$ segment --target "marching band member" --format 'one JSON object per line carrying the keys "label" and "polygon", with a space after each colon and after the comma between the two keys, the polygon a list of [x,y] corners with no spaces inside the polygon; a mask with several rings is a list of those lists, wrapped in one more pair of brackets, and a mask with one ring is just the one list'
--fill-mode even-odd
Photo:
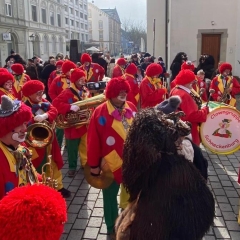
{"label": "marching band member", "polygon": [[23,100],[22,88],[23,86],[26,82],[31,80],[29,76],[28,75],[24,73],[24,68],[22,64],[20,64],[16,63],[12,65],[11,68],[13,72],[12,73],[14,76],[15,82],[14,80],[13,89],[13,93],[15,97],[19,100]]}
{"label": "marching band member", "polygon": [[205,72],[203,70],[199,70],[197,73],[197,77],[196,75],[198,82],[198,84],[200,88],[199,92],[202,100],[205,102],[209,101],[208,100],[207,93],[207,89],[208,91],[207,85],[204,80],[205,78]]}
{"label": "marching band member", "polygon": [[90,55],[86,53],[84,53],[83,55],[82,53],[81,60],[82,66],[80,66],[80,69],[84,71],[86,76],[86,81],[89,82],[97,82],[102,80],[104,76],[105,71],[104,68],[99,65],[100,64],[94,63],[93,64],[92,59]]}
{"label": "marching band member", "polygon": [[140,85],[141,109],[142,108],[153,107],[163,101],[167,93],[167,89],[163,86],[161,81],[158,77],[162,72],[163,71],[161,66],[160,65],[156,63],[152,63],[147,67],[146,71],[146,75],[144,79],[142,81]]}
{"label": "marching band member", "polygon": [[0,239],[3,240],[25,240],[29,239],[40,240],[58,240],[60,239],[64,229],[64,224],[67,220],[67,211],[66,202],[58,192],[51,188],[40,184],[41,185],[36,184],[32,186],[26,186],[12,190],[12,191],[0,201]]}
{"label": "marching band member", "polygon": [[112,77],[114,78],[123,76],[125,72],[125,67],[127,63],[127,61],[123,58],[119,58],[116,63],[115,68],[114,66]]}
{"label": "marching band member", "polygon": [[[77,112],[81,109],[76,105],[71,105],[72,103],[83,100],[89,97],[90,94],[85,86],[84,86],[86,78],[85,72],[77,68],[72,71],[70,79],[71,81],[71,87],[64,90],[58,97],[54,99],[53,104],[57,109],[59,114],[65,114],[69,112]],[[84,167],[87,161],[86,144],[87,133],[87,129],[86,125],[81,126],[75,126],[68,128],[64,129],[65,136],[67,145],[68,159],[69,166],[68,177],[74,177],[76,172],[77,167],[77,163],[78,153],[79,152],[80,159],[82,167]]]}
{"label": "marching band member", "polygon": [[221,101],[222,96],[227,94],[228,96],[226,103],[232,106],[235,106],[236,102],[235,95],[240,92],[240,85],[236,79],[230,75],[232,68],[231,64],[227,63],[222,63],[219,68],[220,74],[213,79],[211,83],[210,88],[211,89],[215,90],[215,91],[212,95],[213,100],[216,101]]}
{"label": "marching band member", "polygon": [[195,76],[193,72],[190,70],[181,70],[180,72],[175,79],[176,84],[177,84],[175,88],[171,91],[170,95],[173,96],[177,95],[181,97],[182,101],[180,105],[179,110],[183,111],[184,112],[186,116],[183,117],[182,120],[190,122],[192,125],[191,133],[192,135],[192,139],[195,144],[199,146],[200,144],[200,138],[198,130],[198,124],[202,122],[205,122],[207,117],[208,111],[208,107],[205,107],[201,109],[199,109],[197,100],[199,100],[195,98],[198,96],[192,94],[192,85],[195,80]]}
{"label": "marching band member", "polygon": [[[127,95],[130,91],[130,87],[127,81],[122,78],[112,78],[107,85],[105,94],[107,101],[98,106],[93,113],[88,127],[87,150],[87,162],[91,169],[92,176],[98,176],[100,173],[100,167],[102,160],[108,165],[114,176],[114,181],[108,188],[101,190],[103,191],[104,213],[105,222],[107,226],[107,230],[109,234],[113,234],[115,221],[118,215],[118,210],[117,197],[120,185],[122,181],[122,170],[121,172],[123,146],[127,133],[133,119],[136,108],[131,102],[126,101]],[[121,197],[122,191],[120,197],[120,207],[124,207],[125,202]]]}
{"label": "marching band member", "polygon": [[[53,123],[56,118],[58,113],[56,108],[52,106],[52,104],[42,97],[44,92],[44,84],[38,80],[32,80],[26,83],[25,83],[22,89],[24,95],[27,99],[25,103],[27,106],[31,107],[32,111],[32,119],[30,124],[37,122],[41,123],[46,120],[51,124]],[[53,160],[51,163],[54,174],[53,179],[57,180],[58,184],[57,188],[64,198],[68,198],[71,194],[69,190],[68,190],[63,187],[62,178],[61,168],[63,167],[63,161],[58,143],[57,142],[55,134],[54,134],[52,143],[46,147],[39,148],[30,146],[28,147],[31,149],[33,154],[32,159],[33,164],[37,171],[41,172],[42,167],[47,161],[48,156],[52,155]],[[49,173],[46,174],[49,175]]]}
{"label": "marching band member", "polygon": [[[76,65],[72,62],[68,60],[62,64],[62,71],[61,75],[56,77],[51,84],[49,90],[49,95],[52,101],[65,89],[70,87],[70,78],[71,70],[76,68]],[[64,133],[63,129],[56,128],[56,134],[58,143],[61,149],[64,135]]]}
{"label": "marching band member", "polygon": [[126,67],[124,77],[128,82],[130,86],[130,91],[127,96],[127,101],[129,101],[133,103],[136,107],[138,107],[139,97],[140,97],[139,92],[139,88],[138,83],[135,78],[135,74],[137,73],[137,68],[135,64],[133,62]]}
{"label": "marching band member", "polygon": [[27,124],[30,120],[32,115],[30,108],[23,103],[17,100],[13,101],[12,99],[5,95],[1,96],[0,115],[0,123],[1,127],[0,136],[0,177],[0,200],[10,191],[14,188],[25,185],[29,182],[25,166],[26,162],[25,158],[30,159],[30,151],[20,144],[24,142],[26,134]]}
{"label": "marching band member", "polygon": [[7,71],[6,72],[2,71],[4,72],[0,72],[0,104],[1,102],[1,96],[6,95],[11,99],[13,100],[16,99],[12,90],[14,81],[14,78],[12,74]]}
{"label": "marching band member", "polygon": [[48,79],[48,89],[50,89],[51,84],[56,77],[61,75],[62,67],[62,66],[64,62],[63,60],[60,60],[56,62],[56,70],[55,70],[52,72],[51,73]]}

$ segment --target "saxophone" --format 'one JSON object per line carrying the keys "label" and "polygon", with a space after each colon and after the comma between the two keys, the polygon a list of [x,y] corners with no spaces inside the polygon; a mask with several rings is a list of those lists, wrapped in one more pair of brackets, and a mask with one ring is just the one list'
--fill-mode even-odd
{"label": "saxophone", "polygon": [[219,100],[219,102],[223,103],[227,103],[227,100],[228,102],[231,98],[231,94],[230,96],[229,91],[231,85],[233,81],[233,77],[231,75],[231,77],[230,81],[229,81],[224,89],[224,91]]}

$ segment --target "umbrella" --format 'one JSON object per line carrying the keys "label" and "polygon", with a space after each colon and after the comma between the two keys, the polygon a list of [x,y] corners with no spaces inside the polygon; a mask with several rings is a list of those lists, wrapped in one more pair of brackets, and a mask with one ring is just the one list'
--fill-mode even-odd
{"label": "umbrella", "polygon": [[86,50],[86,51],[99,52],[101,51],[97,48],[95,47],[91,47],[87,49]]}

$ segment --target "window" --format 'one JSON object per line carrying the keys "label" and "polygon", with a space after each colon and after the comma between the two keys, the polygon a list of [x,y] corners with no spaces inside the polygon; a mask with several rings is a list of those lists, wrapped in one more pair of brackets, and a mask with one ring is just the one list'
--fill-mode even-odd
{"label": "window", "polygon": [[89,40],[92,40],[92,33],[89,33]]}
{"label": "window", "polygon": [[88,40],[88,35],[86,33],[85,37],[87,43]]}
{"label": "window", "polygon": [[54,38],[52,38],[52,52],[55,53],[56,51],[56,39]]}
{"label": "window", "polygon": [[75,4],[77,5],[78,4],[78,0],[75,0]]}
{"label": "window", "polygon": [[83,14],[84,13],[80,12],[80,18],[83,18]]}
{"label": "window", "polygon": [[71,3],[73,3],[73,0],[70,0]]}
{"label": "window", "polygon": [[101,20],[99,20],[99,29],[103,29],[103,21]]}
{"label": "window", "polygon": [[88,11],[87,10],[87,7],[84,3],[84,10]]}
{"label": "window", "polygon": [[84,29],[84,25],[85,24],[81,23],[81,29]]}
{"label": "window", "polygon": [[63,52],[63,41],[61,37],[59,40],[59,48],[60,52]]}
{"label": "window", "polygon": [[81,40],[84,41],[84,34],[82,32],[81,36]]}
{"label": "window", "polygon": [[84,16],[85,20],[88,20],[87,17],[86,13]]}
{"label": "window", "polygon": [[69,38],[69,31],[67,30],[65,30],[67,36],[65,37]]}
{"label": "window", "polygon": [[88,30],[88,27],[86,23],[85,26],[85,30]]}
{"label": "window", "polygon": [[48,51],[48,40],[46,36],[45,36],[43,40],[44,46],[44,53],[47,53]]}
{"label": "window", "polygon": [[79,17],[79,13],[76,9],[75,11],[75,15],[78,17]]}
{"label": "window", "polygon": [[61,0],[57,0],[58,3],[61,3]]}
{"label": "window", "polygon": [[12,16],[12,9],[11,2],[7,3],[5,3],[5,10],[6,16]]}
{"label": "window", "polygon": [[103,32],[101,31],[99,31],[99,40],[102,41],[103,41]]}
{"label": "window", "polygon": [[88,17],[91,18],[92,17],[91,10],[90,8],[88,11]]}
{"label": "window", "polygon": [[70,20],[71,26],[74,26],[74,20]]}
{"label": "window", "polygon": [[73,14],[73,8],[70,7],[69,10],[70,10],[70,14]]}
{"label": "window", "polygon": [[74,32],[71,32],[71,39],[74,39]]}
{"label": "window", "polygon": [[59,12],[57,15],[58,27],[61,27],[61,16]]}
{"label": "window", "polygon": [[54,25],[54,12],[50,12],[50,24],[53,25]]}
{"label": "window", "polygon": [[32,11],[32,20],[36,22],[37,22],[37,11],[36,6],[32,5],[31,7]]}
{"label": "window", "polygon": [[80,2],[80,8],[83,8],[83,6]]}
{"label": "window", "polygon": [[46,23],[45,24],[47,23],[46,14],[46,9],[41,8],[43,9],[41,9],[42,19],[42,23]]}
{"label": "window", "polygon": [[88,23],[89,29],[92,29],[92,21],[89,21]]}
{"label": "window", "polygon": [[76,27],[79,28],[79,23],[80,22],[76,21]]}
{"label": "window", "polygon": [[65,24],[69,25],[67,24],[69,24],[69,19],[67,18],[65,18]]}
{"label": "window", "polygon": [[68,12],[68,6],[66,5],[64,5],[65,12]]}
{"label": "window", "polygon": [[77,33],[77,39],[80,40],[80,33]]}

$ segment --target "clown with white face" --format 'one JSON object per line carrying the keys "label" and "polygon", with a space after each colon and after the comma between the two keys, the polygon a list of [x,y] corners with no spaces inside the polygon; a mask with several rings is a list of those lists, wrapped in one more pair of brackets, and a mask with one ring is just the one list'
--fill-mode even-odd
{"label": "clown with white face", "polygon": [[[16,99],[16,98],[12,90],[13,88],[14,78],[12,74],[11,74],[6,70],[1,70],[0,73],[0,96],[6,95],[11,99],[13,100]],[[1,102],[1,98],[0,98],[0,102]]]}

